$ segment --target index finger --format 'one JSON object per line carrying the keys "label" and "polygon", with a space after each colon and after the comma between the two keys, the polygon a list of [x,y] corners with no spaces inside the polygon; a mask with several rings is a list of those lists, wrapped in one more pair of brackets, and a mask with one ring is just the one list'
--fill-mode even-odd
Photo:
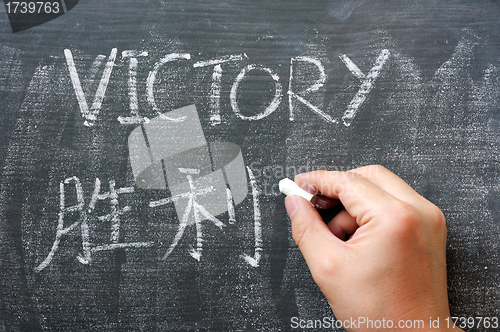
{"label": "index finger", "polygon": [[383,166],[377,165],[371,165],[349,170],[348,172],[353,172],[362,175],[381,188],[395,197],[410,204],[422,202],[423,201],[428,201],[423,197],[401,178]]}
{"label": "index finger", "polygon": [[365,177],[357,173],[353,172],[319,171],[296,175],[295,181],[298,185],[311,192],[321,192],[322,194],[331,198],[339,199],[349,214],[355,218],[357,224],[361,226],[374,219],[375,216],[384,218],[387,211],[391,211],[395,203],[399,202],[399,200]]}

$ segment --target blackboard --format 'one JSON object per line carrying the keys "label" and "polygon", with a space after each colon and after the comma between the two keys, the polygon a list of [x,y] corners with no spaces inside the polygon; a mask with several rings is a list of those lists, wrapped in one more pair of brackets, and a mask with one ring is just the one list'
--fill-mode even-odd
{"label": "blackboard", "polygon": [[[47,23],[13,34],[5,10],[0,8],[0,149],[2,173],[0,193],[0,331],[290,331],[292,317],[315,319],[333,316],[294,243],[277,184],[280,178],[315,169],[346,170],[369,164],[381,164],[392,170],[444,211],[448,227],[447,261],[449,297],[453,317],[499,317],[500,309],[500,1],[445,0],[373,1],[360,0],[314,1],[297,0],[257,1],[82,0],[69,12]],[[139,184],[140,173],[149,182],[181,167],[180,186],[224,168],[216,183],[242,196],[216,212],[204,211],[197,205],[182,205],[171,180],[157,188]],[[155,171],[145,176],[138,165],[149,160],[160,138],[177,129],[188,155],[205,155],[187,168],[178,164],[157,163]],[[189,126],[171,124],[163,131],[151,125],[171,115],[182,116],[181,110],[190,110]],[[234,184],[226,164],[242,156],[234,174],[240,183]],[[189,207],[198,212],[185,218],[182,212]],[[492,331],[483,326],[473,330]]]}

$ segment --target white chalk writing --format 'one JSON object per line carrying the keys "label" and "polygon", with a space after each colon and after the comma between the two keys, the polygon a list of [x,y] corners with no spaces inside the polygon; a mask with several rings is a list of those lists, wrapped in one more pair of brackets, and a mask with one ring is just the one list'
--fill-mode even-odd
{"label": "white chalk writing", "polygon": [[[79,105],[82,116],[85,120],[84,124],[91,127],[96,120],[101,107],[113,68],[116,59],[117,49],[113,47],[105,67],[98,87],[95,94],[94,101],[90,110],[89,109],[82,87],[80,80],[74,61],[72,53],[69,49],[65,49],[64,51],[71,79]],[[94,66],[92,73],[92,79],[95,74],[98,67]],[[95,61],[94,65],[100,65],[100,61]],[[97,60],[102,59],[102,56],[98,56]]]}
{"label": "white chalk writing", "polygon": [[141,117],[138,112],[139,108],[138,104],[137,87],[137,80],[136,78],[137,74],[138,62],[137,57],[147,57],[149,52],[139,52],[135,50],[126,50],[122,52],[122,58],[124,59],[129,58],[129,82],[128,80],[129,91],[128,93],[130,101],[129,106],[130,106],[131,116],[125,117],[119,116],[118,121],[122,124],[137,124],[146,123],[150,120],[145,117]]}
{"label": "white chalk writing", "polygon": [[[153,242],[141,242],[119,243],[120,233],[120,216],[132,209],[129,205],[119,209],[119,203],[118,199],[120,194],[129,194],[134,192],[134,187],[115,188],[115,181],[110,179],[109,186],[109,192],[104,193],[100,193],[101,184],[100,179],[96,178],[94,191],[87,210],[84,209],[85,204],[82,186],[78,177],[73,176],[60,183],[60,207],[58,224],[55,238],[51,250],[44,260],[35,268],[35,272],[40,272],[50,264],[58,250],[61,238],[80,225],[82,241],[82,253],[77,256],[78,261],[83,264],[89,264],[91,261],[91,255],[95,252],[111,250],[118,248],[134,248],[149,247],[153,245]],[[110,200],[111,213],[96,218],[102,222],[107,221],[111,222],[110,244],[94,245],[90,242],[89,235],[88,219],[93,213],[97,202],[101,200]],[[66,204],[65,186],[73,183],[75,185],[77,200],[77,204],[67,207]],[[66,228],[64,228],[64,220],[66,215],[75,212],[79,214],[79,219]]]}
{"label": "white chalk writing", "polygon": [[363,81],[358,91],[350,103],[342,118],[343,122],[345,126],[350,126],[358,110],[365,100],[368,94],[372,90],[375,81],[379,75],[383,66],[389,57],[390,53],[388,49],[383,49],[376,60],[374,66],[370,70],[366,76],[361,71],[346,55],[341,55],[340,57],[352,73],[357,77]]}
{"label": "white chalk writing", "polygon": [[301,93],[305,93],[312,92],[319,90],[323,86],[326,81],[327,77],[323,66],[319,60],[308,57],[299,57],[291,59],[290,67],[289,84],[288,97],[289,95],[289,103],[290,121],[294,121],[293,97],[299,101],[309,108],[318,115],[325,119],[327,121],[332,123],[336,123],[337,121],[317,107],[312,104],[297,93],[293,91],[293,64],[298,61],[311,63],[315,65],[319,69],[320,76],[316,82],[308,88]]}
{"label": "white chalk writing", "polygon": [[249,264],[254,267],[258,267],[259,262],[261,258],[262,246],[261,223],[261,214],[258,199],[258,191],[256,183],[256,180],[250,167],[247,166],[247,169],[252,189],[253,202],[254,208],[254,229],[255,245],[254,256],[242,255],[242,258]]}
{"label": "white chalk writing", "polygon": [[[75,258],[82,264],[86,265],[92,262],[92,253],[130,248],[147,248],[155,245],[154,241],[120,242],[121,217],[131,211],[133,207],[128,205],[120,206],[119,200],[120,196],[134,193],[134,187],[126,187],[116,188],[116,182],[112,178],[109,182],[109,190],[105,192],[101,191],[102,184],[99,178],[95,179],[94,188],[89,203],[85,209],[85,198],[79,177],[74,176],[66,179],[60,183],[60,189],[58,221],[55,239],[48,255],[33,269],[39,273],[50,265],[60,248],[61,239],[70,232],[80,228],[82,252]],[[185,174],[190,187],[189,191],[184,193],[154,201],[149,202],[149,208],[155,208],[170,204],[182,199],[187,199],[187,205],[179,222],[179,226],[171,244],[161,259],[166,260],[179,243],[188,224],[189,217],[192,213],[194,217],[196,230],[196,247],[189,248],[189,254],[200,262],[203,246],[202,219],[207,219],[220,229],[226,226],[222,221],[208,212],[206,208],[197,202],[196,197],[204,195],[213,191],[212,187],[195,188],[192,177],[199,169],[186,169],[180,168],[180,172]],[[254,210],[254,223],[255,251],[253,256],[242,255],[243,260],[253,267],[258,267],[262,250],[261,227],[261,214],[258,199],[259,192],[252,171],[247,167],[252,191]],[[109,224],[110,230],[109,241],[105,243],[93,244],[90,238],[89,224],[90,220]],[[228,187],[227,191],[228,213],[229,223],[234,224],[236,220],[235,209],[232,194]],[[67,207],[67,187],[73,184],[76,194],[76,204]],[[109,213],[102,215],[96,215],[96,207],[98,203],[107,201],[109,205]],[[64,221],[69,215],[77,213],[77,220],[70,225],[65,227]]]}
{"label": "white chalk writing", "polygon": [[[244,66],[235,78],[231,88],[229,97],[232,110],[235,116],[246,121],[254,121],[266,118],[278,109],[282,100],[282,86],[279,75],[270,68],[257,64],[250,64]],[[311,56],[300,56],[291,58],[288,82],[288,108],[290,121],[294,121],[297,101],[325,121],[335,124],[340,122],[326,110],[323,110],[310,101],[308,95],[321,91],[327,80],[326,71],[321,61]],[[256,114],[248,116],[242,113],[238,101],[238,88],[249,72],[255,70],[263,71],[271,77],[275,86],[273,100],[262,110],[248,110]],[[91,126],[96,120],[103,101],[106,90],[116,57],[117,50],[115,47],[111,52],[105,67],[91,108],[89,109],[70,49],[64,51],[68,68],[82,116],[87,126]],[[374,84],[390,54],[389,50],[383,49],[374,64],[366,76],[348,56],[343,54],[339,57],[354,76],[361,80],[360,88],[349,104],[342,117],[344,126],[350,126],[357,112],[373,88]],[[211,125],[218,125],[222,123],[221,110],[221,92],[222,78],[224,71],[222,65],[231,62],[236,63],[248,60],[248,56],[243,53],[238,55],[228,55],[213,59],[195,61],[191,66],[195,69],[213,66],[209,95],[209,117]],[[125,50],[122,54],[122,60],[128,60],[128,89],[130,116],[120,116],[116,119],[123,125],[148,123],[149,119],[139,114],[140,107],[137,89],[137,75],[139,64],[138,58],[149,57],[149,51]],[[176,118],[170,118],[161,112],[155,97],[155,83],[161,69],[168,63],[183,60],[191,61],[191,53],[171,53],[166,55],[156,63],[146,79],[146,99],[150,107],[167,121],[177,122],[185,121],[184,117]],[[308,64],[314,66],[319,74],[309,86],[301,91],[297,91],[296,76],[295,68],[299,63],[303,66]],[[94,62],[89,77],[86,81],[94,82],[98,70],[106,57],[99,55]],[[301,77],[302,80],[311,80],[311,77]],[[317,76],[308,74],[312,77]]]}
{"label": "white chalk writing", "polygon": [[[259,120],[266,117],[275,111],[278,107],[281,101],[282,95],[282,87],[279,81],[279,76],[270,69],[259,65],[253,65],[253,64],[245,67],[238,75],[232,87],[230,95],[230,99],[232,108],[235,114],[240,118],[246,120]],[[253,70],[261,70],[269,74],[275,83],[275,94],[274,98],[271,102],[263,112],[256,115],[250,116],[244,116],[241,112],[238,105],[237,100],[237,93],[239,85],[245,77],[248,72]]]}
{"label": "white chalk writing", "polygon": [[173,53],[167,55],[155,64],[153,71],[150,72],[147,81],[147,87],[148,101],[154,110],[159,113],[162,118],[168,121],[177,122],[185,121],[185,117],[182,117],[174,119],[167,116],[160,112],[160,110],[157,105],[155,101],[154,92],[154,85],[156,78],[156,76],[161,68],[167,63],[177,60],[183,60],[181,59],[187,60],[191,59],[190,54],[184,53],[181,54]]}
{"label": "white chalk writing", "polygon": [[206,218],[214,223],[218,227],[221,229],[225,226],[221,221],[207,211],[203,206],[196,202],[196,197],[198,196],[212,191],[213,189],[209,187],[204,188],[200,190],[195,188],[193,183],[192,176],[195,170],[191,169],[178,169],[182,173],[187,174],[186,176],[191,190],[187,193],[175,196],[170,199],[162,200],[162,202],[154,201],[150,203],[150,206],[159,206],[173,202],[173,200],[186,197],[188,199],[188,203],[181,220],[180,221],[179,228],[174,238],[174,240],[163,257],[165,261],[175,248],[182,237],[185,230],[188,224],[189,214],[193,211],[197,233],[196,240],[197,244],[196,249],[192,248],[189,250],[189,254],[194,258],[199,261],[202,253],[202,245],[203,241],[202,236],[202,229],[201,220],[199,216],[200,212]]}

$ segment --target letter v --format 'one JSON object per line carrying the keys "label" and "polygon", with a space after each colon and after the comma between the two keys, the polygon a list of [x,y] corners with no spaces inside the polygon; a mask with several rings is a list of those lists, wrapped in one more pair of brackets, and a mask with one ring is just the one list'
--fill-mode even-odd
{"label": "letter v", "polygon": [[89,126],[93,125],[101,108],[102,104],[109,81],[111,73],[113,69],[117,53],[117,48],[113,48],[106,64],[98,87],[96,91],[92,107],[89,109],[75,65],[72,53],[69,49],[65,49],[64,52],[69,72],[82,115],[85,120],[84,125]]}

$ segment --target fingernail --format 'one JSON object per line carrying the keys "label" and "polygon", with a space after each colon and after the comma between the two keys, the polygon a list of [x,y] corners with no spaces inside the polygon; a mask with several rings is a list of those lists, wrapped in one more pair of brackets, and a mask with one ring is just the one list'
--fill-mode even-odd
{"label": "fingernail", "polygon": [[303,183],[302,188],[308,192],[314,194],[318,194],[319,192],[320,191],[316,188],[317,187],[308,183]]}
{"label": "fingernail", "polygon": [[318,190],[315,186],[310,184],[306,182],[303,182],[300,187],[306,191],[313,194],[318,194],[319,192]]}
{"label": "fingernail", "polygon": [[294,178],[294,180],[296,180],[300,178],[302,178],[308,173],[299,173],[301,174],[297,174]]}
{"label": "fingernail", "polygon": [[291,195],[293,196],[288,196],[285,200],[286,210],[288,215],[290,219],[292,219],[298,207],[298,200],[297,196],[295,196]]}

